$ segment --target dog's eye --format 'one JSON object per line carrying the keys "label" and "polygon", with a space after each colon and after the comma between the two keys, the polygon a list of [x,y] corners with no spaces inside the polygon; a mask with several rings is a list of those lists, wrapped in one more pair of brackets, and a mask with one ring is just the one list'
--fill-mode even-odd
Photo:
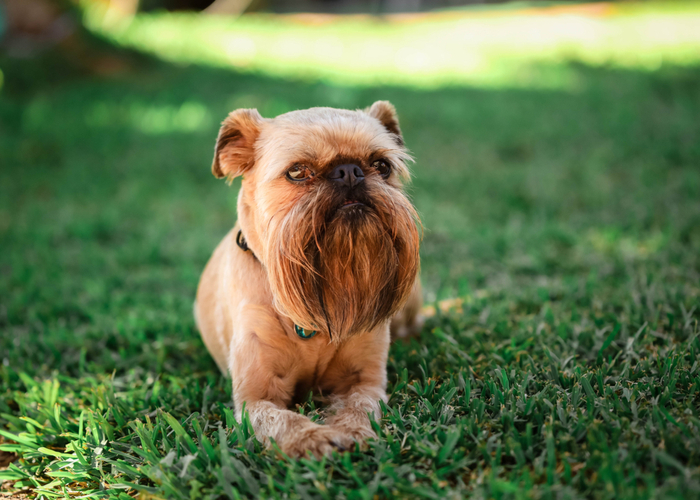
{"label": "dog's eye", "polygon": [[378,172],[382,177],[386,178],[390,175],[391,171],[391,165],[387,161],[383,160],[377,160],[372,163],[372,165]]}
{"label": "dog's eye", "polygon": [[296,181],[302,181],[307,180],[314,176],[313,171],[309,168],[303,165],[294,165],[288,170],[286,175],[289,180]]}

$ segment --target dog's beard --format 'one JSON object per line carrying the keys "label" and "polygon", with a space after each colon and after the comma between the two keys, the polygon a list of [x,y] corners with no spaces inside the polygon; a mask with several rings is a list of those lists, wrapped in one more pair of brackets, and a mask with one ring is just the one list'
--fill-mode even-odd
{"label": "dog's beard", "polygon": [[280,221],[270,223],[265,255],[265,262],[276,306],[281,313],[288,316],[300,327],[311,330],[329,331],[333,339],[341,338],[373,328],[396,313],[408,298],[419,268],[419,245],[418,218],[414,209],[402,192],[390,186],[375,186],[362,193],[361,201],[367,201],[364,205],[338,209],[346,198],[341,198],[329,188],[319,190],[313,198],[300,203]]}

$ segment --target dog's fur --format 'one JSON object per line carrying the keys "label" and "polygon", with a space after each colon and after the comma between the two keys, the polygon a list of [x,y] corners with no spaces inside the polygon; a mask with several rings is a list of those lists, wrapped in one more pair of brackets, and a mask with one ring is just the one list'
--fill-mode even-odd
{"label": "dog's fur", "polygon": [[[296,457],[311,451],[316,457],[374,435],[368,415],[380,416],[379,400],[386,400],[386,363],[390,340],[390,320],[394,318],[393,331],[400,337],[420,327],[419,234],[417,215],[401,186],[409,177],[406,152],[394,107],[380,100],[366,110],[354,111],[320,108],[291,112],[272,119],[263,119],[256,110],[242,109],[232,112],[224,122],[217,141],[212,171],[218,178],[244,175],[238,201],[238,223],[217,247],[202,276],[195,305],[196,320],[205,343],[220,369],[232,377],[236,414],[240,420],[244,402],[257,436],[267,442],[272,437],[283,452]],[[329,395],[332,403],[326,425],[317,424],[287,407],[307,395],[310,389]],[[353,163],[361,167],[366,179],[356,187],[340,186],[326,178],[337,165]],[[290,167],[302,164],[310,168],[315,176],[306,182],[294,182],[285,177]],[[386,179],[371,164],[381,158],[391,164],[392,172]],[[315,337],[304,339],[295,333],[295,324],[308,331],[317,330]],[[240,229],[250,251],[244,251],[235,241]],[[363,204],[347,208],[342,204],[351,198]]]}

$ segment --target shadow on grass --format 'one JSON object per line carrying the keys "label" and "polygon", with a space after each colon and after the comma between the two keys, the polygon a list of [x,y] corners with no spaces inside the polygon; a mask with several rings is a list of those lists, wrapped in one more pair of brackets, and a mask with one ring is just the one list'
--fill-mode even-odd
{"label": "shadow on grass", "polygon": [[[143,57],[128,72],[107,78],[76,72],[54,54],[32,61],[0,60],[7,84],[0,95],[0,428],[4,450],[20,454],[19,468],[1,472],[19,487],[42,487],[59,496],[74,490],[102,495],[116,484],[167,498],[276,497],[493,497],[690,498],[698,485],[697,330],[700,301],[700,68],[665,68],[654,74],[572,66],[579,82],[576,92],[447,88],[423,93],[400,88],[356,88],[292,82],[195,66],[176,67]],[[363,107],[378,99],[390,99],[398,108],[406,141],[417,159],[411,194],[427,228],[421,254],[428,301],[458,295],[464,299],[459,309],[432,317],[419,340],[393,345],[388,364],[391,398],[378,435],[366,452],[352,451],[324,462],[282,460],[262,448],[232,416],[230,383],[217,373],[193,325],[192,304],[198,277],[214,247],[235,221],[235,190],[210,176],[210,161],[219,121],[234,107],[258,107],[265,117],[309,106]],[[303,411],[317,412],[311,400]]]}
{"label": "shadow on grass", "polygon": [[579,85],[574,92],[463,88],[418,91],[399,88],[363,88],[294,82],[197,66],[175,67],[144,56],[125,56],[131,69],[108,78],[86,74],[52,53],[33,61],[0,60],[7,81],[0,97],[0,240],[3,246],[0,325],[5,332],[0,347],[13,372],[105,370],[142,366],[165,372],[215,370],[195,331],[190,309],[198,276],[215,245],[235,221],[235,189],[216,182],[208,171],[219,121],[234,107],[257,107],[265,117],[317,105],[359,109],[383,98],[396,104],[408,145],[416,157],[414,181],[410,191],[424,221],[423,274],[429,300],[487,290],[490,294],[511,293],[583,279],[593,274],[618,276],[630,262],[675,263],[697,273],[700,218],[700,124],[700,68],[665,67],[655,74],[571,65]]}

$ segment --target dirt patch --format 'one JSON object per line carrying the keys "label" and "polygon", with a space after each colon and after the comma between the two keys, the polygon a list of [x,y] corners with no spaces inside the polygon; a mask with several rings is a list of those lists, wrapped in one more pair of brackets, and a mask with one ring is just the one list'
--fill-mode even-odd
{"label": "dirt patch", "polygon": [[[7,499],[21,499],[28,498],[27,496],[20,493],[12,493],[8,491],[12,483],[9,480],[4,482],[0,482],[0,499],[4,500]],[[0,451],[0,470],[6,469],[9,465],[17,459],[17,455],[8,452]]]}
{"label": "dirt patch", "polygon": [[3,469],[8,467],[10,463],[14,462],[17,458],[17,455],[8,452],[2,451],[0,451],[0,469]]}
{"label": "dirt patch", "polygon": [[17,500],[27,499],[30,497],[23,493],[11,493],[8,491],[4,491],[6,487],[9,487],[9,481],[0,486],[0,499],[4,500],[8,499]]}

